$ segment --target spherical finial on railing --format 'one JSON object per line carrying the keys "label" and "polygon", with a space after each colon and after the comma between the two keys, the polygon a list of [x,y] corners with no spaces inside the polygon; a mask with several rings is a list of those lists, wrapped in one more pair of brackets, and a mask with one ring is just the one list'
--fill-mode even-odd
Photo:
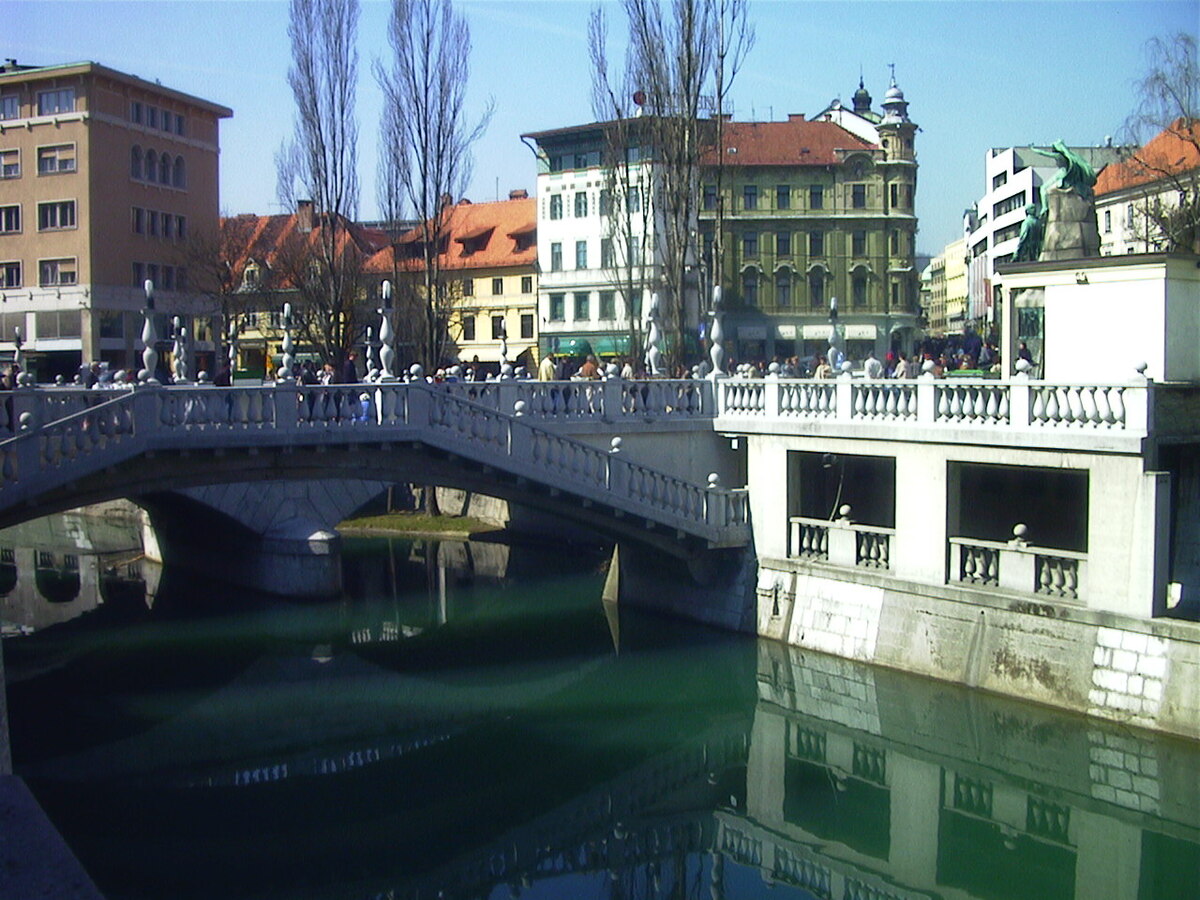
{"label": "spherical finial on railing", "polygon": [[26,411],[20,414],[18,418],[18,422],[20,430],[23,431],[29,430],[33,420],[32,412]]}
{"label": "spherical finial on railing", "polygon": [[410,380],[419,380],[423,374],[423,370],[419,363],[414,363],[409,367]]}
{"label": "spherical finial on railing", "polygon": [[514,417],[524,417],[527,406],[526,401],[522,400],[517,400],[514,404]]}
{"label": "spherical finial on railing", "polygon": [[848,360],[844,360],[840,365],[841,373],[844,375],[850,375],[853,367],[852,363]]}
{"label": "spherical finial on railing", "polygon": [[849,519],[851,514],[852,508],[849,504],[843,504],[838,510],[840,518],[845,519]]}
{"label": "spherical finial on railing", "polygon": [[773,360],[768,367],[768,373],[771,377],[778,378],[780,373],[781,367],[779,363]]}
{"label": "spherical finial on railing", "polygon": [[54,382],[56,386],[62,386],[66,383],[64,377],[61,373],[55,376],[55,380]]}
{"label": "spherical finial on railing", "polygon": [[707,480],[707,485],[709,489],[715,489],[720,487],[720,477],[718,473],[714,472],[708,475]]}
{"label": "spherical finial on railing", "polygon": [[619,436],[614,436],[610,442],[610,453],[615,454],[620,453],[622,442],[622,438]]}
{"label": "spherical finial on railing", "polygon": [[1019,523],[1013,526],[1012,532],[1015,538],[1023,541],[1028,531],[1027,526],[1023,523]]}
{"label": "spherical finial on railing", "polygon": [[1144,377],[1146,372],[1148,368],[1148,363],[1143,360],[1138,363],[1135,367],[1136,372],[1140,375]]}
{"label": "spherical finial on railing", "polygon": [[1026,374],[1032,369],[1032,365],[1027,359],[1019,358],[1014,365],[1014,369],[1021,374]]}

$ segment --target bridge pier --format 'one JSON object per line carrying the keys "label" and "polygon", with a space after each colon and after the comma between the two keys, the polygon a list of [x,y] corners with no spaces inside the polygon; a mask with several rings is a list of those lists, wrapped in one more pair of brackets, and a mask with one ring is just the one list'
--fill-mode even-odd
{"label": "bridge pier", "polygon": [[687,559],[676,558],[657,550],[628,543],[618,543],[614,548],[604,591],[604,600],[663,613],[724,629],[753,634],[756,630],[756,613],[755,596],[757,561],[753,546],[699,551]]}

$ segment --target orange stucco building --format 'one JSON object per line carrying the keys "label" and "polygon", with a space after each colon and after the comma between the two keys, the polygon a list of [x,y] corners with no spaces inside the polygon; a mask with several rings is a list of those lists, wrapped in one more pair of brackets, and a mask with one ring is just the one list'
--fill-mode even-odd
{"label": "orange stucco building", "polygon": [[[218,227],[219,122],[233,113],[226,107],[90,62],[33,67],[7,60],[0,68],[0,352],[12,350],[19,327],[28,360],[40,379],[73,375],[80,364],[102,359],[117,368],[133,365],[139,350],[145,279],[156,283],[156,307],[163,319],[178,315],[190,326],[193,351],[201,358],[215,350],[212,306],[189,284],[189,265],[201,236],[216,234]],[[158,333],[169,333],[164,321]]]}

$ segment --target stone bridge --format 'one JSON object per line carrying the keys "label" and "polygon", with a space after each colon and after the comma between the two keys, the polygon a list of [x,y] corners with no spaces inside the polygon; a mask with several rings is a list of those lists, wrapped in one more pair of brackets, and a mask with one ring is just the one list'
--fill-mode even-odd
{"label": "stone bridge", "polygon": [[[565,432],[564,424],[586,420],[611,436],[625,423],[671,420],[697,425],[711,433],[711,390],[697,382],[556,384],[514,383],[430,385],[423,383],[323,386],[216,387],[211,385],[152,387],[107,391],[49,388],[17,389],[5,412],[12,437],[0,442],[0,526],[120,496],[146,500],[203,489],[214,497],[214,486],[238,484],[240,496],[257,490],[278,522],[279,493],[263,492],[264,485],[326,480],[363,485],[357,490],[338,489],[331,528],[391,482],[412,481],[462,487],[519,502],[587,525],[591,529],[685,556],[702,549],[746,546],[750,535],[745,491],[642,463],[618,439],[598,448]],[[237,517],[236,497],[223,510]]]}

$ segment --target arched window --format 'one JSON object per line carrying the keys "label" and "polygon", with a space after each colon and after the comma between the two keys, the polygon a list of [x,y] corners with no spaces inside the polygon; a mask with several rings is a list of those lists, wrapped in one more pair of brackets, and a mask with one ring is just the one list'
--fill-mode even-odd
{"label": "arched window", "polygon": [[130,177],[141,180],[143,172],[143,153],[140,145],[135,145],[131,148],[130,165]]}
{"label": "arched window", "polygon": [[186,187],[186,180],[185,163],[182,156],[177,156],[174,161],[173,178],[173,186],[177,188],[182,188]]}
{"label": "arched window", "polygon": [[164,152],[160,158],[160,165],[158,181],[164,185],[171,185],[171,172],[172,168],[170,155]]}
{"label": "arched window", "polygon": [[152,149],[147,149],[145,156],[145,179],[152,182],[157,180],[158,170],[158,160],[157,153]]}

